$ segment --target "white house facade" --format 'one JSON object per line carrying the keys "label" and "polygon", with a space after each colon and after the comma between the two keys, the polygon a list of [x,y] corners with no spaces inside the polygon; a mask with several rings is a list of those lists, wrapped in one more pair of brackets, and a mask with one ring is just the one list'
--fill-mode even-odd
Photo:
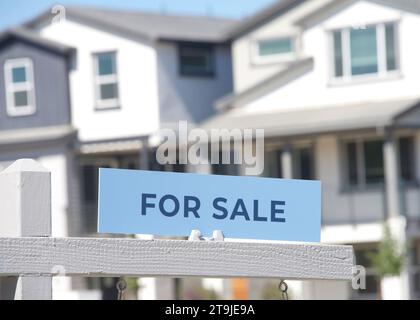
{"label": "white house facade", "polygon": [[[234,92],[215,103],[220,113],[204,123],[204,128],[265,128],[266,143],[264,176],[321,180],[323,192],[322,223],[322,242],[353,244],[356,254],[356,262],[367,269],[367,290],[352,290],[348,284],[333,283],[329,285],[313,283],[296,284],[295,295],[304,298],[362,299],[377,297],[378,285],[368,254],[375,251],[382,238],[383,225],[386,220],[401,246],[408,244],[410,249],[404,270],[391,290],[400,298],[418,298],[420,293],[419,273],[420,233],[420,196],[418,184],[420,176],[420,137],[418,112],[420,104],[420,47],[414,39],[420,26],[420,3],[413,1],[362,0],[358,1],[283,1],[274,4],[266,11],[250,19],[231,33],[234,71]],[[384,285],[383,298],[389,293]]]}

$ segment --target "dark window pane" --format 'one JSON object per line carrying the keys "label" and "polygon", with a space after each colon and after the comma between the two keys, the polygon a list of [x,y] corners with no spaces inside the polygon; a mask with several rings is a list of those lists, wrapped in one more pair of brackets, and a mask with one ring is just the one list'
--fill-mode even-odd
{"label": "dark window pane", "polygon": [[82,166],[82,170],[83,192],[83,198],[86,204],[87,203],[96,202],[97,198],[98,186],[98,168],[92,165]]}
{"label": "dark window pane", "polygon": [[413,138],[409,137],[399,138],[399,150],[401,179],[404,181],[415,181],[414,154],[414,145]]}
{"label": "dark window pane", "polygon": [[26,91],[17,91],[19,92],[15,92],[14,95],[15,107],[21,107],[28,106],[28,92]]}
{"label": "dark window pane", "polygon": [[263,41],[259,41],[258,44],[259,55],[263,56],[279,54],[291,53],[293,50],[293,46],[292,39],[288,38],[283,38],[285,39],[267,40]]}
{"label": "dark window pane", "polygon": [[281,150],[273,150],[275,151],[270,151],[265,154],[264,161],[264,171],[263,175],[266,177],[278,178],[282,178],[282,174],[281,155]]}
{"label": "dark window pane", "polygon": [[352,29],[350,32],[351,60],[352,75],[358,75],[374,73],[378,72],[377,42],[376,27],[368,27],[365,29]]}
{"label": "dark window pane", "polygon": [[27,68],[23,67],[12,68],[12,81],[13,83],[17,83],[26,82],[26,69]]}
{"label": "dark window pane", "polygon": [[212,172],[213,174],[222,175],[238,175],[239,173],[239,165],[235,164],[234,161],[234,152],[230,152],[230,162],[228,163],[223,163],[223,156],[221,151],[219,154],[219,159],[218,164],[212,164]]}
{"label": "dark window pane", "polygon": [[348,166],[347,171],[347,176],[349,185],[357,185],[358,183],[358,174],[357,153],[357,147],[356,143],[351,142],[353,143],[348,143],[346,144],[347,166]]}
{"label": "dark window pane", "polygon": [[116,70],[115,65],[116,67],[115,58],[115,53],[102,53],[97,55],[97,59],[98,73],[100,75],[109,75],[116,74]]}
{"label": "dark window pane", "polygon": [[314,178],[313,172],[313,168],[312,153],[310,148],[301,148],[294,151],[295,163],[294,162],[295,172],[295,178],[299,179],[310,180]]}
{"label": "dark window pane", "polygon": [[396,52],[395,31],[395,25],[393,24],[388,24],[385,26],[386,38],[386,48],[387,70],[390,70],[389,71],[398,69],[397,68],[396,59]]}
{"label": "dark window pane", "polygon": [[111,83],[109,84],[104,84],[100,85],[100,96],[101,100],[114,99],[118,98],[118,87],[116,83]]}
{"label": "dark window pane", "polygon": [[363,143],[364,151],[365,177],[366,184],[372,184],[384,182],[383,152],[383,142],[379,140],[377,141],[368,141]]}
{"label": "dark window pane", "polygon": [[337,31],[333,33],[334,45],[334,60],[335,76],[338,77],[342,77],[344,72],[343,71],[343,61],[342,40],[342,33],[341,31]]}
{"label": "dark window pane", "polygon": [[211,47],[180,46],[180,70],[182,74],[187,75],[211,75],[214,73],[213,58],[213,52]]}

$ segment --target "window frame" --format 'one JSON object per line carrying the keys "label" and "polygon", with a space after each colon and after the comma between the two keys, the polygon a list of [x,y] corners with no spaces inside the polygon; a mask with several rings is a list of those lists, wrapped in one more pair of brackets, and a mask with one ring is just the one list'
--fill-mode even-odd
{"label": "window frame", "polygon": [[[366,177],[365,154],[364,146],[365,142],[382,141],[381,137],[366,137],[364,138],[359,138],[353,139],[349,138],[342,141],[342,150],[344,167],[343,174],[344,188],[353,190],[373,188],[383,186],[385,181],[385,171],[384,174],[384,182],[374,183],[366,183]],[[349,181],[349,166],[347,145],[351,143],[355,143],[357,172],[357,183],[352,185]],[[385,163],[384,168],[385,170]],[[383,157],[383,151],[382,154]]]}
{"label": "window frame", "polygon": [[[94,82],[95,102],[95,110],[99,110],[120,109],[120,91],[118,71],[118,58],[116,50],[110,50],[108,51],[104,51],[96,52],[92,53],[94,74],[93,75]],[[99,75],[99,56],[104,54],[112,54],[114,57],[114,73],[107,75]],[[117,97],[112,99],[101,99],[101,85],[105,85],[107,84],[115,84],[117,87]]]}
{"label": "window frame", "polygon": [[[384,181],[376,183],[366,183],[366,177],[365,154],[364,145],[366,142],[377,141],[385,142],[383,137],[362,136],[355,138],[345,138],[340,140],[340,157],[342,165],[341,175],[343,191],[375,189],[384,187],[386,177],[385,166],[385,160],[383,150],[382,151],[384,175]],[[402,186],[417,186],[418,183],[418,179],[416,175],[417,171],[416,157],[416,149],[415,136],[407,134],[398,134],[395,139],[396,149],[398,162],[399,180]],[[411,168],[413,175],[412,180],[404,180],[402,176],[400,160],[401,155],[400,140],[406,138],[412,139],[412,145],[413,149],[411,155],[413,157],[411,160]],[[349,179],[349,161],[347,147],[348,143],[355,143],[356,146],[357,184],[350,184]]]}
{"label": "window frame", "polygon": [[300,167],[301,163],[301,151],[306,149],[309,153],[310,159],[310,167],[309,169],[312,176],[308,179],[304,179],[309,181],[316,180],[316,162],[315,148],[314,143],[309,143],[305,144],[301,143],[303,144],[298,144],[292,145],[291,151],[292,155],[292,173],[294,179],[299,179],[303,180],[301,169]]}
{"label": "window frame", "polygon": [[[36,98],[35,93],[34,70],[33,61],[29,58],[13,58],[5,61],[4,66],[5,87],[6,99],[6,107],[7,115],[12,117],[19,116],[26,116],[33,115],[36,111]],[[13,83],[13,69],[23,67],[25,68],[25,82],[19,83]],[[27,106],[16,106],[14,94],[22,91],[27,92]]]}
{"label": "window frame", "polygon": [[[289,35],[282,35],[271,37],[258,38],[251,40],[251,52],[252,62],[255,64],[260,65],[276,63],[284,63],[289,62],[297,58],[297,48],[298,46],[297,35],[293,35],[287,34]],[[260,42],[269,41],[283,40],[286,39],[290,39],[292,51],[291,52],[275,54],[263,56],[259,55],[259,46]]]}
{"label": "window frame", "polygon": [[[329,68],[329,81],[330,85],[351,84],[360,82],[392,79],[400,77],[401,73],[400,31],[400,20],[394,20],[376,22],[367,24],[360,28],[364,28],[375,27],[376,31],[377,57],[378,71],[374,73],[361,74],[357,75],[352,75],[351,64],[351,47],[350,36],[351,30],[355,28],[354,26],[347,26],[339,28],[335,28],[327,29],[328,38]],[[395,70],[387,70],[387,64],[386,28],[386,26],[390,24],[394,26],[395,66]],[[336,76],[335,63],[335,52],[334,33],[339,31],[341,34],[341,45],[343,70],[342,71],[343,76]]]}
{"label": "window frame", "polygon": [[[178,44],[177,48],[178,60],[178,74],[182,77],[187,77],[208,78],[212,78],[216,76],[216,64],[215,49],[214,45],[206,43],[196,43],[182,42]],[[186,71],[183,67],[182,61],[183,51],[186,49],[199,49],[208,50],[209,58],[209,64],[210,70],[208,71],[196,72]]]}

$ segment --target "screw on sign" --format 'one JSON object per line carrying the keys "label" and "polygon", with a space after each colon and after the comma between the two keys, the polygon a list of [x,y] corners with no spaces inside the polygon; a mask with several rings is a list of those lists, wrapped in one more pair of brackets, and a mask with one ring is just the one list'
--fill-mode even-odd
{"label": "screw on sign", "polygon": [[127,283],[123,278],[119,278],[121,279],[117,282],[116,286],[118,293],[118,300],[123,300],[124,296],[124,293],[127,287]]}
{"label": "screw on sign", "polygon": [[288,287],[287,283],[283,280],[282,279],[279,285],[279,289],[282,293],[282,296],[283,300],[288,300]]}

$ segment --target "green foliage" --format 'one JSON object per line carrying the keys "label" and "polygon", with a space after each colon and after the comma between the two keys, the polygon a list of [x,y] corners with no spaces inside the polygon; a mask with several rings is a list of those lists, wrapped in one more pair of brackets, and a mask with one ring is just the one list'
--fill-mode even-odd
{"label": "green foliage", "polygon": [[137,291],[139,288],[138,282],[138,278],[131,278],[125,277],[124,279],[126,280],[127,286],[127,290]]}
{"label": "green foliage", "polygon": [[384,234],[383,238],[378,247],[378,252],[370,255],[371,262],[377,273],[379,278],[383,278],[389,276],[397,276],[401,273],[404,266],[405,254],[405,250],[400,248],[398,243],[392,236],[389,226],[385,224],[384,227]]}

